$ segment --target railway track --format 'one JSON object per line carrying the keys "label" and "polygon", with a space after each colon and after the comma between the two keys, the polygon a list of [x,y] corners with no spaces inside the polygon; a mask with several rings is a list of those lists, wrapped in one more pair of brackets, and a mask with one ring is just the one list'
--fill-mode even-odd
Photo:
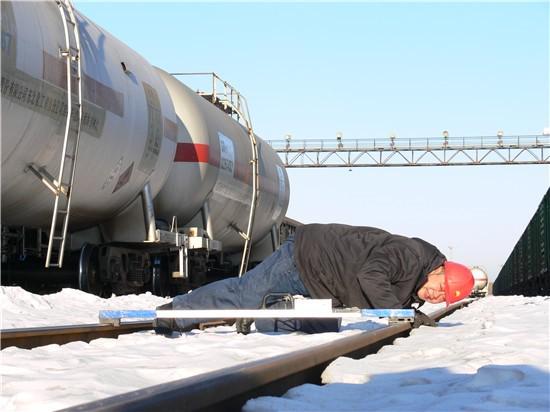
{"label": "railway track", "polygon": [[88,342],[94,339],[101,338],[115,338],[122,334],[126,334],[144,330],[153,329],[152,321],[123,322],[120,326],[101,324],[85,324],[50,327],[17,328],[0,330],[0,343],[1,349],[13,346],[25,349],[31,349],[35,347],[52,344],[63,344],[75,341],[81,341]]}
{"label": "railway track", "polygon": [[[187,378],[154,386],[83,404],[62,410],[67,412],[84,411],[157,411],[161,410],[180,411],[239,411],[247,400],[260,396],[280,396],[292,387],[307,383],[320,384],[322,371],[336,358],[342,356],[360,358],[378,351],[382,346],[392,343],[396,338],[407,336],[411,330],[409,322],[355,335],[306,349]],[[470,303],[461,302],[431,314],[432,319],[437,321]]]}

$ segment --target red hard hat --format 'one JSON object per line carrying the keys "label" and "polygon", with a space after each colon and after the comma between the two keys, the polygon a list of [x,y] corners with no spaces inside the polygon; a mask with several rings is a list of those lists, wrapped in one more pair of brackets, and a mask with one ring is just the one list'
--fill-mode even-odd
{"label": "red hard hat", "polygon": [[465,265],[453,262],[447,261],[444,263],[445,285],[445,296],[447,305],[461,300],[469,296],[474,286],[474,278],[472,272]]}

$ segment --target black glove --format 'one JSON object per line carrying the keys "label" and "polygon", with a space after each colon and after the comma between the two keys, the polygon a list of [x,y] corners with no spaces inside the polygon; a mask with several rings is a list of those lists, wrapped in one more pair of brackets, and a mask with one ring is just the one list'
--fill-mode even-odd
{"label": "black glove", "polygon": [[413,324],[412,325],[412,329],[417,328],[423,325],[426,326],[435,327],[437,326],[436,322],[429,317],[429,316],[422,312],[417,309],[415,309],[415,316]]}

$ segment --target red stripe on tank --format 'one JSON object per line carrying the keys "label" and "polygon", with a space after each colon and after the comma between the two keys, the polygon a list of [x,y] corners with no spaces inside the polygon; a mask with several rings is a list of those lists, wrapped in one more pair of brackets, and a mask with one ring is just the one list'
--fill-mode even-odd
{"label": "red stripe on tank", "polygon": [[181,143],[177,143],[177,146],[174,161],[177,162],[188,162],[209,163],[209,145],[205,144]]}

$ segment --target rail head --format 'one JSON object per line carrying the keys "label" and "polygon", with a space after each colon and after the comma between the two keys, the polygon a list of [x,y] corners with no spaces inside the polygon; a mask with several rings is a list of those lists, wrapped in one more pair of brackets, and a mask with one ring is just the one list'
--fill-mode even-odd
{"label": "rail head", "polygon": [[103,324],[84,324],[47,327],[16,328],[0,330],[0,343],[1,349],[13,346],[24,349],[30,349],[40,346],[52,344],[63,344],[75,341],[81,341],[88,342],[94,339],[101,338],[115,338],[121,335],[145,330],[149,330],[153,328],[153,321],[134,321],[122,323],[118,326]]}

